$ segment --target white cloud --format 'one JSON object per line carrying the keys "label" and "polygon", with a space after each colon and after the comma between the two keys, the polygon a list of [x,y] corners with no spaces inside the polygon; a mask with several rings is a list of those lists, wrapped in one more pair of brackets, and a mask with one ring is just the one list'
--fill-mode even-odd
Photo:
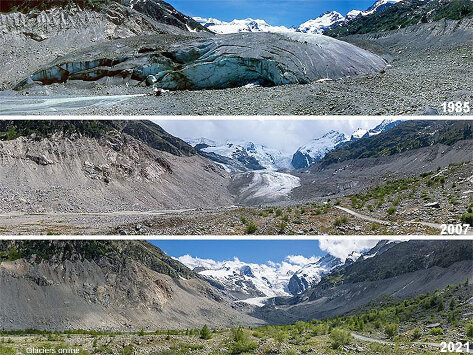
{"label": "white cloud", "polygon": [[307,257],[300,255],[289,255],[280,263],[274,262],[270,260],[263,264],[247,263],[240,261],[238,257],[234,257],[233,260],[217,261],[210,259],[203,259],[187,254],[173,259],[176,259],[191,269],[198,267],[201,267],[212,270],[220,269],[226,265],[241,265],[245,264],[252,265],[257,265],[264,268],[273,269],[273,271],[283,275],[291,274],[299,270],[303,266],[317,261],[321,258],[313,256]]}
{"label": "white cloud", "polygon": [[301,255],[290,255],[286,257],[285,260],[292,264],[294,264],[302,266],[306,265],[310,263],[314,263],[318,261],[320,258],[313,256],[307,258]]}
{"label": "white cloud", "polygon": [[350,239],[339,240],[331,239],[320,239],[319,242],[319,246],[321,250],[325,251],[334,256],[340,258],[343,262],[349,254],[354,251],[359,252],[369,249],[375,246],[379,241],[377,240]]}
{"label": "white cloud", "polygon": [[191,269],[193,269],[197,267],[203,267],[209,269],[218,268],[220,263],[219,263],[212,259],[203,259],[186,254],[175,259],[179,261]]}

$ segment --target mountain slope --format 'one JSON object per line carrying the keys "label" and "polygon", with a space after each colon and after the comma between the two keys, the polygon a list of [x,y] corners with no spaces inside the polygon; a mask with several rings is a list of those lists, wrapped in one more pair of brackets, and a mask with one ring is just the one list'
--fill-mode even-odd
{"label": "mountain slope", "polygon": [[322,160],[322,164],[326,165],[351,159],[358,159],[372,157],[388,156],[407,151],[423,147],[431,146],[437,144],[442,144],[450,146],[459,141],[473,138],[473,131],[472,124],[468,121],[405,121],[400,124],[385,132],[365,139],[359,140],[337,148],[326,154]]}
{"label": "mountain slope", "polygon": [[216,162],[221,164],[229,171],[261,170],[266,169],[272,170],[285,169],[291,169],[290,156],[279,151],[260,144],[256,144],[252,142],[236,142],[228,141],[224,144],[216,143],[204,138],[187,141],[198,150],[200,154]]}
{"label": "mountain slope", "polygon": [[204,158],[196,155],[192,147],[165,132],[152,122],[126,121],[3,121],[0,126],[7,131],[0,136],[10,140],[0,141],[0,154],[3,164],[0,174],[2,181],[1,197],[3,201],[2,211],[50,212],[54,211],[71,212],[85,211],[92,212],[135,210],[174,209],[230,205],[231,198],[227,190],[227,176],[223,169]]}
{"label": "mountain slope", "polygon": [[345,17],[339,13],[335,11],[330,11],[332,12],[327,12],[323,14],[315,19],[308,20],[300,25],[297,29],[297,31],[307,33],[318,34],[322,34],[328,29],[335,26],[342,24],[346,21]]}
{"label": "mountain slope", "polygon": [[165,24],[179,28],[186,31],[206,31],[206,29],[194,20],[178,11],[167,2],[160,0],[51,0],[6,0],[1,2],[0,12],[14,12],[18,11],[26,14],[32,11],[44,11],[56,8],[70,9],[76,6],[84,10],[107,11],[112,5],[119,4],[136,11],[159,23]]}
{"label": "mountain slope", "polygon": [[393,30],[420,23],[425,23],[438,21],[442,19],[453,20],[458,20],[473,16],[473,5],[471,1],[467,0],[453,0],[449,1],[433,0],[429,1],[411,0],[406,1],[401,1],[386,8],[382,11],[378,11],[365,16],[359,16],[339,26],[333,27],[326,31],[325,34],[336,37],[344,36],[354,34],[360,34]]}
{"label": "mountain slope", "polygon": [[0,140],[12,140],[21,137],[26,137],[34,135],[35,139],[46,138],[50,138],[58,134],[71,138],[75,136],[83,136],[93,138],[97,138],[112,133],[116,130],[127,134],[153,148],[161,151],[165,151],[178,156],[183,155],[191,156],[196,152],[182,140],[171,135],[166,132],[159,126],[150,121],[139,121],[135,120],[127,121],[114,121],[82,120],[62,121],[32,120],[2,120],[0,123]]}
{"label": "mountain slope", "polygon": [[167,2],[160,0],[120,0],[121,4],[129,7],[145,15],[158,22],[177,27],[183,30],[194,32],[203,31],[207,31],[207,29],[190,17],[183,14],[177,10]]}
{"label": "mountain slope", "polygon": [[377,135],[390,129],[398,125],[401,121],[388,120],[383,120],[383,121],[375,127],[370,129],[362,129],[360,128],[353,132],[349,138],[343,134],[332,130],[321,137],[313,139],[310,143],[300,147],[293,156],[292,161],[293,167],[297,169],[301,168],[305,168],[309,166],[313,163],[320,160],[325,157],[327,153],[338,147],[340,147],[363,138],[366,138]]}
{"label": "mountain slope", "polygon": [[368,281],[373,281],[386,279],[404,274],[409,272],[436,267],[446,268],[457,262],[468,261],[473,261],[473,241],[460,241],[456,242],[446,241],[430,241],[411,241],[397,244],[377,256],[366,259],[362,259],[357,262],[352,264],[341,270],[337,270],[326,277],[317,285],[319,288]]}
{"label": "mountain slope", "polygon": [[297,297],[287,298],[280,297],[269,300],[264,307],[255,309],[253,314],[272,323],[288,323],[303,320],[319,319],[336,316],[356,309],[376,300],[379,300],[388,296],[396,300],[414,297],[420,294],[433,291],[471,279],[473,271],[473,242],[469,241],[410,241],[397,244],[377,256],[366,259],[361,259],[350,265],[325,276],[321,282]]}
{"label": "mountain slope", "polygon": [[302,168],[308,167],[312,163],[321,159],[331,150],[342,143],[347,140],[346,136],[342,133],[337,132],[333,130],[329,132],[318,138],[314,138],[311,142],[305,145],[300,147],[294,154],[292,159],[292,163],[293,167],[297,169]]}
{"label": "mountain slope", "polygon": [[159,249],[146,242],[133,241],[0,241],[0,287],[2,291],[0,306],[0,328],[5,329],[22,329],[29,328],[55,330],[75,329],[137,330],[142,329],[199,327],[207,323],[223,326],[258,323],[259,322],[232,309],[217,290],[195,277],[193,272],[177,261],[170,258]]}

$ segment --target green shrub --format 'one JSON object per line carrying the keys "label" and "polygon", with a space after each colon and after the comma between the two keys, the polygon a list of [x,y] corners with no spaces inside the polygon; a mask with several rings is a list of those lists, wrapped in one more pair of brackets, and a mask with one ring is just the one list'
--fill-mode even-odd
{"label": "green shrub", "polygon": [[283,213],[281,209],[277,209],[275,212],[275,215],[278,217],[282,216]]}
{"label": "green shrub", "polygon": [[342,226],[342,225],[347,223],[348,222],[348,218],[345,216],[337,218],[336,218],[334,222],[333,221],[333,226],[336,227]]}
{"label": "green shrub", "polygon": [[276,332],[273,338],[280,344],[285,343],[288,337],[288,335],[286,331],[280,330]]}
{"label": "green shrub", "polygon": [[254,222],[249,222],[246,227],[245,232],[245,234],[254,234],[257,230],[258,229],[256,225],[255,226]]}
{"label": "green shrub", "polygon": [[134,349],[133,345],[129,344],[128,344],[119,351],[119,354],[122,355],[134,355]]}
{"label": "green shrub", "polygon": [[456,306],[456,299],[452,297],[450,302],[449,304],[449,308],[450,310],[454,310]]}
{"label": "green shrub", "polygon": [[413,340],[416,340],[420,338],[422,333],[420,328],[415,328],[414,330],[413,328],[412,336]]}
{"label": "green shrub", "polygon": [[461,216],[461,222],[465,224],[470,224],[470,226],[473,226],[473,213],[466,213]]}
{"label": "green shrub", "polygon": [[284,234],[285,232],[286,226],[287,228],[287,223],[283,222],[281,222],[278,227],[278,234]]}
{"label": "green shrub", "polygon": [[396,207],[392,206],[387,209],[387,214],[389,215],[393,215],[396,211]]}
{"label": "green shrub", "polygon": [[348,345],[352,342],[353,338],[349,332],[345,330],[337,328],[334,328],[331,332],[330,334],[331,346],[333,349],[337,349],[344,345]]}
{"label": "green shrub", "polygon": [[0,355],[16,355],[16,350],[10,347],[8,347],[0,346]]}
{"label": "green shrub", "polygon": [[468,337],[473,338],[473,322],[468,324],[467,323],[466,330],[466,334]]}
{"label": "green shrub", "polygon": [[390,323],[392,324],[388,324],[385,328],[385,334],[389,337],[391,338],[395,336],[398,332],[398,325],[394,323]]}
{"label": "green shrub", "polygon": [[200,338],[206,340],[208,340],[212,338],[211,333],[207,325],[205,324],[201,330],[200,333]]}
{"label": "green shrub", "polygon": [[430,332],[431,335],[443,335],[444,332],[442,328],[439,327],[435,327],[431,329]]}
{"label": "green shrub", "polygon": [[233,341],[230,345],[230,354],[239,354],[243,353],[250,352],[257,348],[258,344],[255,342],[250,340],[248,334],[244,331],[242,327],[232,329],[232,335]]}

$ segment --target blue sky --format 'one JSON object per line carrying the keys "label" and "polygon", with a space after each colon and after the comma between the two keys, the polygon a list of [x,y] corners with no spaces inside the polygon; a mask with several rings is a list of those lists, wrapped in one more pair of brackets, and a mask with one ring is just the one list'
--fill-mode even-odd
{"label": "blue sky", "polygon": [[353,251],[363,251],[375,246],[378,241],[374,240],[352,239],[347,240],[325,239],[319,240],[150,240],[150,242],[157,246],[167,254],[176,258],[187,254],[195,258],[208,259],[212,259],[216,261],[223,261],[232,260],[236,257],[242,261],[249,263],[255,263],[262,264],[271,261],[277,263],[282,262],[287,256],[294,255],[304,256],[306,258],[323,256],[329,253],[335,256],[343,259]]}
{"label": "blue sky", "polygon": [[327,0],[323,1],[319,0],[166,0],[178,10],[189,16],[211,17],[226,21],[230,21],[236,18],[241,19],[250,17],[256,19],[263,19],[272,25],[283,25],[287,27],[300,24],[306,21],[317,17],[327,11],[337,11],[344,15],[349,11],[353,9],[364,10],[373,4],[374,0],[361,1]]}
{"label": "blue sky", "polygon": [[161,249],[170,256],[177,257],[188,254],[194,257],[198,257],[204,259],[211,259],[218,261],[232,260],[234,257],[238,257],[242,261],[254,263],[266,263],[267,261],[280,262],[288,255],[301,255],[308,258],[312,256],[322,256],[327,254],[319,248],[319,242],[315,241],[273,240],[269,241],[257,240],[253,241],[237,240],[161,240],[159,241],[149,241]]}

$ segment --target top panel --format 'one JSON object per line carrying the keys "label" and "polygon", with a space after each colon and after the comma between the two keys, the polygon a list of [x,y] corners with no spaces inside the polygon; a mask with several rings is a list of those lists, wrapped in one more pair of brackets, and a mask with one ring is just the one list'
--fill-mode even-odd
{"label": "top panel", "polygon": [[170,0],[170,4],[160,0],[26,0],[5,0],[0,3],[0,115],[21,114],[144,115],[399,115],[470,114],[470,103],[473,93],[473,2],[466,0],[439,1],[389,0],[346,2],[339,1],[305,2],[282,2],[275,0],[248,3],[244,6],[230,2]]}

